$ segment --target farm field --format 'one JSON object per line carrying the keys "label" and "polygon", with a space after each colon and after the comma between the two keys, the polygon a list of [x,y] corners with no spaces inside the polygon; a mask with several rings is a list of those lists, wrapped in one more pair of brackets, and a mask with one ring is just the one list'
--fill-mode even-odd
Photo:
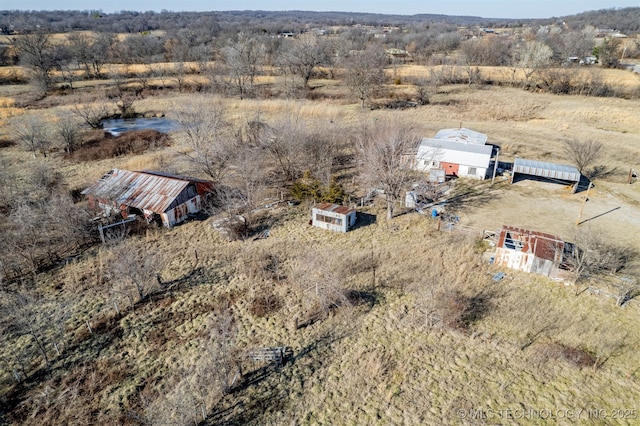
{"label": "farm field", "polygon": [[[606,292],[578,292],[572,284],[493,266],[482,257],[487,248],[476,235],[437,231],[437,220],[399,206],[390,221],[380,200],[358,208],[359,221],[354,230],[340,235],[309,226],[311,199],[288,204],[292,184],[261,192],[254,221],[270,232],[228,241],[211,224],[230,213],[222,209],[170,229],[150,227],[106,246],[94,241],[43,270],[5,281],[10,296],[28,286],[40,308],[32,311],[20,303],[6,305],[43,327],[0,345],[0,397],[3,401],[0,423],[15,424],[417,424],[549,424],[549,417],[559,424],[635,424],[640,414],[640,367],[638,363],[640,302],[635,298],[620,308],[608,293],[616,293],[616,278],[592,278]],[[385,86],[377,108],[362,108],[335,79],[311,79],[308,98],[243,98],[171,89],[150,90],[134,103],[137,114],[175,119],[197,101],[219,105],[237,130],[250,123],[288,130],[282,123],[297,122],[319,134],[337,135],[338,159],[330,167],[353,203],[368,192],[351,144],[361,128],[383,124],[411,129],[421,137],[432,137],[439,129],[465,127],[488,135],[488,143],[500,146],[500,162],[522,157],[567,164],[562,142],[570,138],[602,142],[601,171],[591,190],[574,193],[563,184],[521,179],[510,185],[502,176],[481,182],[458,179],[454,186],[455,212],[462,225],[481,231],[508,225],[556,234],[570,241],[577,228],[589,228],[612,244],[640,251],[640,182],[626,183],[629,169],[640,170],[640,100],[540,93],[502,86],[439,85],[430,95],[428,104],[400,110],[385,109],[386,102],[416,91],[410,83]],[[59,148],[44,158],[15,143],[7,128],[22,117],[38,117],[52,126],[76,105],[98,101],[107,82],[87,80],[74,91],[27,101],[29,85],[0,86],[0,157],[3,175],[11,176],[9,196],[46,197],[58,187],[33,177],[33,170],[55,170],[64,192],[78,193],[111,169],[156,170],[205,178],[185,154],[194,153],[182,131],[170,132],[163,141],[142,151],[80,162]],[[115,285],[118,263],[156,259],[150,280],[153,291],[135,303]],[[293,355],[280,366],[252,360],[253,349],[289,347]],[[95,130],[86,134],[87,144],[122,140]],[[399,75],[428,73],[426,67],[398,66]],[[253,168],[234,164],[229,173],[239,180]],[[280,80],[270,76],[256,83],[276,92]],[[36,339],[43,341],[50,360],[42,361]],[[507,274],[500,282],[491,279],[499,271]],[[279,164],[272,160],[262,163],[275,170]],[[26,190],[35,180],[39,186],[31,194]],[[279,182],[272,172],[263,180]],[[575,222],[584,203],[579,227]]]}

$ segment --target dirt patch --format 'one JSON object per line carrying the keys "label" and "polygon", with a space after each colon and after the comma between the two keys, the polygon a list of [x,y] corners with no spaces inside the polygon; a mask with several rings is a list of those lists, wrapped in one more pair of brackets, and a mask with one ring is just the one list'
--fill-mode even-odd
{"label": "dirt patch", "polygon": [[570,186],[554,183],[529,180],[523,180],[511,185],[506,181],[498,182],[493,186],[483,187],[483,193],[492,193],[481,202],[465,208],[464,202],[458,214],[461,224],[472,227],[494,231],[505,225],[514,226],[557,235],[570,242],[575,232],[577,221],[580,227],[589,227],[595,230],[606,230],[606,240],[616,244],[640,248],[640,242],[636,236],[640,234],[640,215],[638,205],[640,201],[640,184],[631,185],[598,181],[588,194],[584,191],[573,195]]}

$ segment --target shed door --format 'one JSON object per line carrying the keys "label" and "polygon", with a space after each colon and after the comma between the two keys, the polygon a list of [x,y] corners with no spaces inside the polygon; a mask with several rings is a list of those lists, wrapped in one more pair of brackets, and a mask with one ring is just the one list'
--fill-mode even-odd
{"label": "shed door", "polygon": [[458,176],[458,173],[459,165],[454,163],[441,162],[440,164],[440,168],[444,170],[446,175],[453,175]]}

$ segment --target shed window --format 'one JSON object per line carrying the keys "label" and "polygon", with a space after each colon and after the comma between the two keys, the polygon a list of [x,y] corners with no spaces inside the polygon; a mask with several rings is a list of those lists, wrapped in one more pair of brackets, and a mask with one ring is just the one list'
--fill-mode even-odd
{"label": "shed window", "polygon": [[342,219],[328,216],[320,214],[316,214],[316,221],[322,222],[334,225],[342,226]]}
{"label": "shed window", "polygon": [[524,245],[523,241],[518,240],[513,238],[511,234],[512,233],[506,233],[505,239],[504,242],[504,246],[509,249],[518,251],[522,251]]}
{"label": "shed window", "polygon": [[469,167],[468,172],[469,175],[477,175],[477,168],[475,167]]}

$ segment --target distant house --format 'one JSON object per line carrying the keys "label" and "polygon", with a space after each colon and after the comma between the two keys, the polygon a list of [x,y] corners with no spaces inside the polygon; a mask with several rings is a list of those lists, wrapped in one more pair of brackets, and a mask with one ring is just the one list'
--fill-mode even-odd
{"label": "distant house", "polygon": [[209,181],[150,171],[132,171],[113,169],[91,186],[82,191],[93,208],[100,210],[107,216],[120,213],[124,218],[131,214],[139,214],[143,216],[149,221],[157,221],[163,223],[167,227],[171,227],[185,220],[189,214],[194,214],[202,210],[206,195],[211,191],[213,184]]}
{"label": "distant house", "polygon": [[354,226],[356,221],[356,209],[329,203],[321,203],[312,209],[312,225],[318,227],[338,232],[346,232]]}
{"label": "distant house", "polygon": [[415,169],[426,172],[435,169],[443,170],[447,176],[466,177],[482,180],[486,178],[493,153],[493,146],[485,144],[487,140],[487,135],[467,129],[461,128],[459,129],[444,129],[439,131],[434,138],[423,138],[418,148],[414,164]]}
{"label": "distant house", "polygon": [[390,48],[385,50],[385,53],[388,58],[393,59],[398,59],[405,60],[409,58],[410,56],[409,52],[403,49],[395,48]]}
{"label": "distant house", "polygon": [[565,250],[570,249],[571,245],[566,243],[558,237],[553,235],[504,225],[498,234],[494,264],[530,273],[534,273],[554,277],[562,276],[560,268],[565,256]]}

